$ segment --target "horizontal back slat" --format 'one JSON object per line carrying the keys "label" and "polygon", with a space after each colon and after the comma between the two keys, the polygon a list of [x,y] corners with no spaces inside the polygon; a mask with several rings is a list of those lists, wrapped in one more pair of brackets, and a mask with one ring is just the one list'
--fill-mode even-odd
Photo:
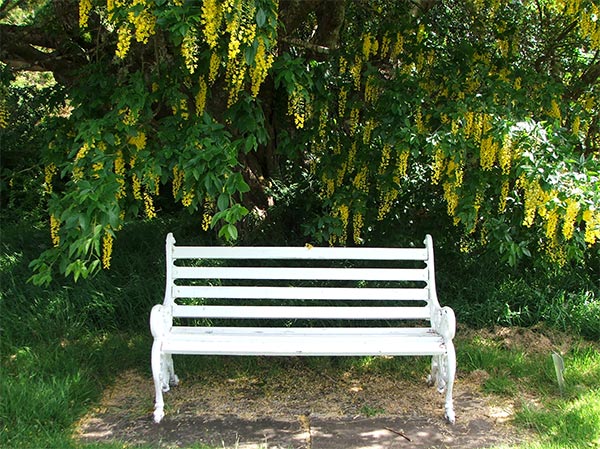
{"label": "horizontal back slat", "polygon": [[234,306],[189,306],[173,305],[173,317],[184,318],[265,319],[323,319],[346,320],[393,320],[416,319],[429,320],[430,312],[428,307],[332,307],[325,306],[319,307],[291,306],[246,306],[242,307]]}
{"label": "horizontal back slat", "polygon": [[307,287],[274,287],[218,286],[179,286],[175,285],[172,292],[174,298],[210,298],[233,299],[274,299],[339,300],[407,300],[428,301],[430,292],[425,288],[337,288]]}
{"label": "horizontal back slat", "polygon": [[397,269],[385,268],[308,268],[270,267],[184,267],[174,266],[172,273],[173,279],[199,279],[274,280],[350,280],[377,281],[427,281],[428,277],[427,268],[415,269],[401,268]]}
{"label": "horizontal back slat", "polygon": [[426,248],[358,248],[302,247],[237,247],[173,246],[171,256],[175,259],[259,259],[318,260],[409,260],[426,261],[428,256]]}

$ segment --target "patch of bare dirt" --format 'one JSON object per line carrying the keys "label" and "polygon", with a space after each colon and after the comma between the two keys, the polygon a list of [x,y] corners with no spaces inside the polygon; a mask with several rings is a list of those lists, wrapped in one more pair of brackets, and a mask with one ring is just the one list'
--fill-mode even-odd
{"label": "patch of bare dirt", "polygon": [[[106,390],[98,407],[77,425],[76,438],[84,442],[101,441],[118,441],[131,444],[149,444],[158,448],[178,448],[200,443],[227,448],[250,449],[303,448],[310,449],[449,448],[484,448],[500,444],[511,444],[525,439],[511,424],[515,406],[511,399],[482,394],[482,386],[490,375],[482,369],[463,374],[459,368],[454,394],[457,423],[452,426],[445,423],[443,406],[444,398],[436,389],[427,387],[424,381],[408,380],[390,372],[374,373],[367,370],[317,369],[300,359],[291,359],[282,370],[252,369],[252,374],[236,374],[229,379],[217,373],[201,378],[187,372],[180,385],[165,394],[166,416],[158,426],[152,420],[154,389],[151,376],[135,371],[123,372],[111,387]],[[528,351],[548,353],[553,350],[566,350],[572,342],[563,340],[568,337],[551,336],[534,329],[513,329],[498,328],[478,332],[461,329],[461,338],[472,342],[474,338],[493,341],[507,348],[518,347]]]}

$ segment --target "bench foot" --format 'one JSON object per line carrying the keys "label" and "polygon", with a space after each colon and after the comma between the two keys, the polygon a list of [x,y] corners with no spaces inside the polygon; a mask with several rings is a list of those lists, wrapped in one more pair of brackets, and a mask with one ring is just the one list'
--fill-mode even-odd
{"label": "bench foot", "polygon": [[456,357],[453,343],[451,341],[446,342],[447,354],[432,356],[431,373],[427,378],[427,383],[430,387],[435,385],[440,393],[445,393],[445,416],[450,425],[455,423],[455,416],[452,396],[456,370]]}

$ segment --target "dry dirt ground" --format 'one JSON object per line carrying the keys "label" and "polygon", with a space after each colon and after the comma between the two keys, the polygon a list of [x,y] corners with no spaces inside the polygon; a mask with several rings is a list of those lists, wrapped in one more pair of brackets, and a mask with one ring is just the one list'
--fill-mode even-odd
{"label": "dry dirt ground", "polygon": [[[514,407],[512,400],[483,394],[481,387],[488,375],[482,371],[466,373],[459,371],[454,394],[457,423],[452,426],[445,423],[443,415],[443,395],[421,382],[399,378],[392,373],[373,373],[368,370],[319,370],[302,359],[289,359],[282,370],[272,372],[253,369],[248,375],[238,373],[232,378],[218,376],[187,378],[165,395],[166,416],[159,425],[152,423],[153,387],[151,376],[135,371],[124,372],[105,392],[99,406],[78,424],[75,437],[83,442],[102,441],[118,441],[132,445],[146,444],[159,448],[174,448],[205,444],[220,448],[255,449],[372,449],[395,448],[427,449],[449,448],[484,448],[521,441],[527,437],[510,424]],[[500,339],[506,346],[516,345],[526,347],[530,351],[547,351],[557,347],[548,337],[534,331],[500,329],[489,333],[486,338]]]}

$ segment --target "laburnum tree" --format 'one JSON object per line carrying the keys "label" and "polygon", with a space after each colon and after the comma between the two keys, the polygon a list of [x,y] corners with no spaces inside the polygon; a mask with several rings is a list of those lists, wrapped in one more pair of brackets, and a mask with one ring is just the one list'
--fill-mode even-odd
{"label": "laburnum tree", "polygon": [[[489,245],[511,264],[532,252],[558,266],[598,249],[600,234],[599,147],[600,7],[592,0],[389,0],[326,1],[322,0],[140,0],[6,1],[0,9],[3,71],[50,70],[66,94],[62,112],[44,117],[48,144],[41,151],[52,246],[33,263],[36,282],[48,282],[55,268],[77,278],[110,267],[113,241],[126,221],[156,218],[158,202],[168,199],[198,215],[198,229],[215,229],[226,241],[238,238],[238,224],[252,210],[264,210],[270,202],[267,186],[272,182],[309,183],[315,194],[303,229],[315,242],[335,245],[362,244],[377,230],[392,226],[399,216],[425,214],[435,204],[443,204],[449,225],[462,236],[458,245]],[[0,118],[2,128],[10,127],[11,113],[4,104]],[[32,13],[17,23],[12,18],[19,8]]]}

